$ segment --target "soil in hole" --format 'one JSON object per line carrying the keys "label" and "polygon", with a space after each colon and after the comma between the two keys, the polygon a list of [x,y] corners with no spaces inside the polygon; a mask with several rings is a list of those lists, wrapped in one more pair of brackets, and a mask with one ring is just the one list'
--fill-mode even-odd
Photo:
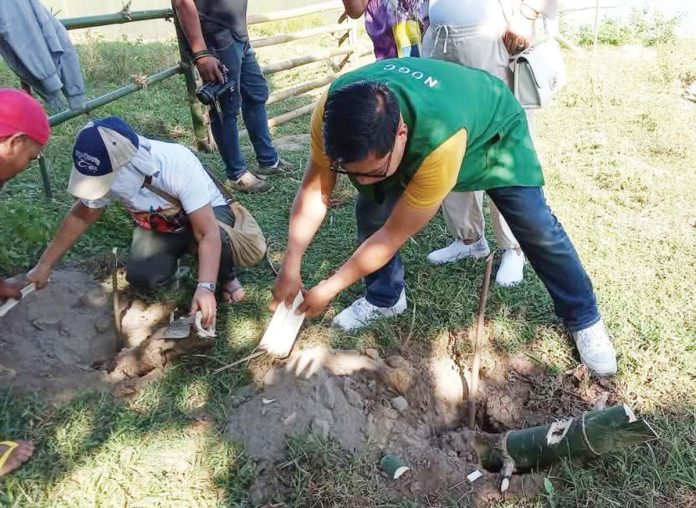
{"label": "soil in hole", "polygon": [[76,391],[85,389],[104,390],[109,386],[102,373],[96,371],[90,366],[94,361],[115,355],[116,344],[111,303],[108,292],[103,285],[93,280],[90,275],[79,271],[55,271],[51,282],[42,290],[29,295],[0,320],[0,384],[11,385],[21,391],[40,391],[56,397],[67,396]]}
{"label": "soil in hole", "polygon": [[[229,439],[244,444],[247,454],[264,466],[286,459],[288,439],[312,433],[320,438],[333,440],[349,455],[355,453],[366,454],[377,464],[381,456],[388,453],[401,457],[412,470],[398,480],[383,479],[385,488],[395,490],[410,498],[435,500],[445,492],[488,499],[499,496],[497,473],[484,471],[478,463],[470,433],[461,431],[466,412],[465,398],[466,390],[456,364],[446,355],[410,362],[398,356],[381,359],[373,349],[362,353],[317,348],[294,352],[287,362],[270,368],[258,385],[249,385],[234,394],[226,434]],[[581,372],[574,371],[555,378],[544,373],[521,354],[505,359],[481,379],[483,398],[479,415],[479,427],[494,432],[546,423],[560,416],[571,416],[591,408],[597,397],[606,401],[608,392]],[[277,475],[260,475],[251,492],[264,494],[253,501],[259,503],[282,498],[283,482],[277,482]],[[535,495],[543,484],[543,475],[514,475],[509,494]],[[466,479],[466,475],[479,468],[484,476],[471,485]],[[266,476],[274,482],[262,485]]]}

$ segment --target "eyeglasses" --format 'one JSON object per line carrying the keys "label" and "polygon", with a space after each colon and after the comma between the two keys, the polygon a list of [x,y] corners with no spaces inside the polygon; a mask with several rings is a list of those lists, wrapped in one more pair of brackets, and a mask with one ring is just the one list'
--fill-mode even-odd
{"label": "eyeglasses", "polygon": [[360,172],[348,170],[342,166],[343,162],[342,159],[333,160],[330,167],[331,171],[338,174],[344,174],[349,176],[358,177],[379,178],[383,178],[387,176],[391,163],[392,156],[394,149],[393,145],[389,153],[386,164],[382,169],[366,172]]}

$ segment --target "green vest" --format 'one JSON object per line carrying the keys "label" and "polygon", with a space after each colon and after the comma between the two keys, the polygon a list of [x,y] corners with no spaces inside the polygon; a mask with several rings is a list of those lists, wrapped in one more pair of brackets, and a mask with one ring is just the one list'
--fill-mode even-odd
{"label": "green vest", "polygon": [[458,131],[465,129],[467,133],[466,151],[454,190],[462,192],[509,186],[542,186],[544,182],[541,167],[532,144],[525,115],[520,105],[508,88],[501,80],[484,71],[440,60],[420,58],[384,59],[345,74],[332,83],[329,93],[349,83],[362,80],[381,82],[387,85],[397,98],[403,119],[408,128],[408,140],[404,155],[397,171],[390,177],[375,184],[361,185],[351,178],[352,183],[361,193],[373,196],[398,187],[405,188],[426,157]]}

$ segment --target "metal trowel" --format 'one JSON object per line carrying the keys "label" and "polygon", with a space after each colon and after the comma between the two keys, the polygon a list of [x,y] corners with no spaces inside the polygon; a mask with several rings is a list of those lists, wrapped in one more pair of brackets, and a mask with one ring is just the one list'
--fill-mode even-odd
{"label": "metal trowel", "polygon": [[[10,311],[14,306],[18,304],[20,300],[8,299],[0,308],[0,317],[2,317]],[[26,297],[26,296],[35,291],[36,287],[34,283],[30,283],[21,290],[22,298]]]}
{"label": "metal trowel", "polygon": [[210,329],[205,329],[202,325],[202,314],[199,310],[195,316],[186,316],[172,321],[162,333],[162,337],[173,340],[179,340],[189,338],[193,326],[195,328],[196,334],[199,338],[211,338],[216,336],[214,324]]}

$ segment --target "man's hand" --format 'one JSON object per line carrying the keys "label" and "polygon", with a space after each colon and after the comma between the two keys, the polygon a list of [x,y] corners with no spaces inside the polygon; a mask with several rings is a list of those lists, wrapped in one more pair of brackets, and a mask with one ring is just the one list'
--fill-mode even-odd
{"label": "man's hand", "polygon": [[2,279],[0,279],[0,300],[12,299],[19,300],[22,296],[21,292],[22,286],[16,283],[9,282]]}
{"label": "man's hand", "polygon": [[52,269],[52,268],[39,263],[27,273],[26,279],[31,282],[35,284],[37,289],[43,289],[49,281]]}
{"label": "man's hand", "polygon": [[518,13],[510,22],[503,37],[504,44],[510,55],[515,55],[527,48],[530,44],[533,25],[534,22]]}
{"label": "man's hand", "polygon": [[311,319],[317,316],[323,312],[336,295],[328,280],[324,280],[305,293],[304,297],[304,301],[297,310],[297,314],[306,313],[306,318]]}
{"label": "man's hand", "polygon": [[207,288],[199,287],[194,294],[191,305],[190,315],[195,315],[197,311],[202,311],[202,324],[204,328],[209,329],[215,324],[217,305],[215,294]]}
{"label": "man's hand", "polygon": [[195,63],[197,69],[201,77],[205,83],[223,83],[225,79],[221,69],[221,62],[215,57],[211,55],[197,59]]}
{"label": "man's hand", "polygon": [[281,302],[285,302],[288,307],[290,307],[298,293],[304,289],[304,287],[299,270],[289,269],[282,267],[274,283],[272,290],[273,299],[269,307],[273,312]]}

